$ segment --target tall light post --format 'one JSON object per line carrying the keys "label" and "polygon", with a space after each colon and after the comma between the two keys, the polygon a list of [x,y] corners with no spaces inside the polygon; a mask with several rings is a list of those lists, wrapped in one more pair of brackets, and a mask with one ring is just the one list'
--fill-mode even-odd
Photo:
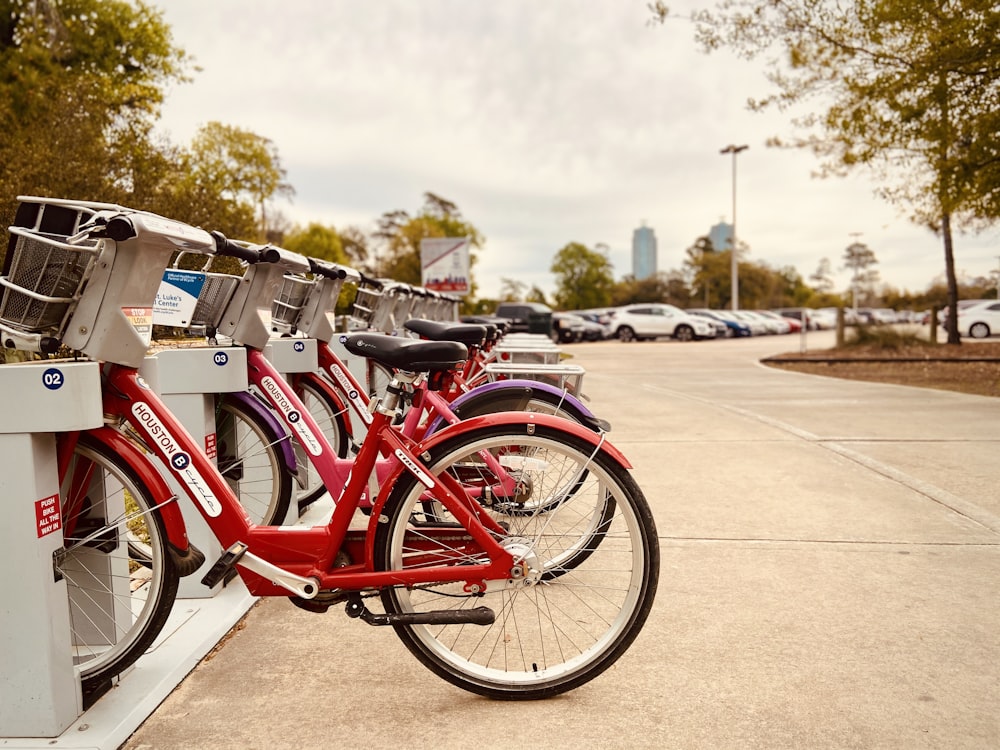
{"label": "tall light post", "polygon": [[736,195],[737,155],[748,148],[747,144],[736,146],[731,144],[720,150],[720,154],[732,154],[732,247],[731,266],[732,310],[739,310],[739,294],[738,271],[737,244],[736,221]]}

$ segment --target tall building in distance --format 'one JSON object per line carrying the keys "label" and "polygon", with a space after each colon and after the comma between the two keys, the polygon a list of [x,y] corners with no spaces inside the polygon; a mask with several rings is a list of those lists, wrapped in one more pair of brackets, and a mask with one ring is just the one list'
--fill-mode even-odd
{"label": "tall building in distance", "polygon": [[635,279],[640,280],[652,277],[657,273],[657,242],[654,230],[646,226],[644,221],[642,226],[634,230],[632,242],[632,272]]}
{"label": "tall building in distance", "polygon": [[718,224],[712,226],[709,232],[708,237],[712,244],[714,250],[718,252],[732,250],[733,226],[720,220]]}

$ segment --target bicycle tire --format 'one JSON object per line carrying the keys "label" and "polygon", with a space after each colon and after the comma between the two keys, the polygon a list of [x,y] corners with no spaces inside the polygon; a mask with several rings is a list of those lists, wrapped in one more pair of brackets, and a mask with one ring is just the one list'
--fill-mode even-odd
{"label": "bicycle tire", "polygon": [[239,400],[222,395],[216,405],[217,463],[220,471],[255,525],[281,525],[285,521],[291,500],[293,479],[279,447],[281,441],[289,439],[287,433],[275,431],[272,425],[262,421],[255,413]]}
{"label": "bicycle tire", "polygon": [[[467,394],[467,398],[458,406],[453,406],[454,414],[462,420],[484,415],[513,411],[544,414],[561,417],[593,429],[599,421],[571,402],[566,400],[561,393],[555,393],[532,386],[522,386],[511,390],[511,394],[495,391],[478,391],[474,389]],[[448,423],[442,419],[431,424],[428,434],[432,434],[445,427]]]}
{"label": "bicycle tire", "polygon": [[[61,499],[64,545],[55,566],[67,584],[74,663],[79,674],[85,695],[131,666],[153,642],[168,619],[178,590],[179,574],[167,550],[167,536],[156,498],[129,464],[101,441],[82,433],[61,487]],[[139,562],[133,558],[131,545],[122,541],[130,535],[142,539],[148,559]]]}
{"label": "bicycle tire", "polygon": [[372,359],[366,359],[366,379],[369,396],[374,398],[384,395],[388,387],[394,376],[393,370],[387,366],[380,363]]}
{"label": "bicycle tire", "polygon": [[[311,416],[314,418],[337,457],[346,458],[350,442],[343,407],[329,391],[329,387],[316,373],[310,373],[296,380],[296,390]],[[306,472],[305,489],[298,495],[298,507],[302,511],[328,492],[322,479],[310,460],[306,457],[300,464]]]}
{"label": "bicycle tire", "polygon": [[[453,685],[495,699],[520,700],[544,698],[572,690],[599,675],[621,657],[640,632],[655,599],[659,570],[659,551],[654,521],[643,494],[629,472],[606,452],[570,432],[537,424],[533,436],[517,425],[497,425],[460,431],[434,448],[422,467],[436,476],[476,462],[475,454],[482,449],[514,457],[536,474],[531,488],[541,492],[551,472],[558,484],[566,484],[565,471],[579,477],[586,472],[585,488],[578,488],[561,506],[527,516],[512,516],[484,506],[507,531],[504,544],[532,563],[534,570],[546,570],[533,585],[508,585],[503,581],[488,581],[485,593],[467,592],[461,583],[383,589],[381,596],[385,611],[390,614],[492,606],[497,620],[489,626],[394,624],[397,635],[422,664]],[[413,519],[423,513],[426,487],[407,473],[390,495],[382,512],[388,520],[375,533],[375,563],[387,571],[431,564],[463,565],[471,559],[462,546],[469,544],[469,536],[459,532],[431,537]],[[593,494],[609,496],[615,502],[610,516],[599,525],[600,544],[590,545],[584,556],[574,549],[582,538],[576,523],[594,524]],[[574,563],[554,569],[550,564],[568,552],[561,545],[568,547]]]}

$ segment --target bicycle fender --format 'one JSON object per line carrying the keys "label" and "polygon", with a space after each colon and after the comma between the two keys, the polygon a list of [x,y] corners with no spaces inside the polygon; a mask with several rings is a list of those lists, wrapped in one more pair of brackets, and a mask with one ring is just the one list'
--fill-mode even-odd
{"label": "bicycle fender", "polygon": [[[251,393],[244,391],[232,392],[223,395],[227,398],[232,398],[238,401],[252,411],[258,418],[278,435],[288,435],[287,430],[265,403]],[[284,439],[279,441],[281,456],[289,473],[293,475],[297,475],[297,463],[291,439]]]}
{"label": "bicycle fender", "polygon": [[168,548],[181,576],[186,576],[195,572],[205,561],[205,555],[190,543],[180,506],[176,501],[176,495],[170,488],[156,467],[142,451],[120,433],[110,427],[104,426],[87,433],[123,457],[151,492],[162,517],[168,538]]}
{"label": "bicycle fender", "polygon": [[[482,384],[451,401],[450,408],[461,419],[468,419],[465,415],[471,412],[474,417],[479,409],[499,404],[511,404],[505,411],[517,411],[520,407],[516,405],[529,398],[533,392],[545,392],[559,398],[568,411],[572,411],[579,421],[593,431],[609,430],[610,426],[591,412],[585,404],[576,397],[551,384],[536,381],[519,379],[511,379]],[[428,428],[427,434],[433,434],[444,426],[445,420],[441,417],[437,417]]]}
{"label": "bicycle fender", "polygon": [[[605,433],[596,433],[584,426],[559,417],[543,414],[527,412],[502,412],[471,418],[443,428],[425,439],[410,449],[414,456],[420,457],[424,452],[432,450],[442,442],[461,432],[487,426],[510,425],[523,426],[527,432],[529,424],[550,427],[559,431],[568,432],[590,444],[596,449],[600,447],[624,469],[630,470],[634,467],[622,452],[605,439]],[[382,515],[382,510],[389,496],[402,475],[410,471],[400,463],[384,480],[380,480],[381,488],[373,506],[369,524],[369,532],[366,550],[370,560],[373,555],[372,547],[376,526]]]}

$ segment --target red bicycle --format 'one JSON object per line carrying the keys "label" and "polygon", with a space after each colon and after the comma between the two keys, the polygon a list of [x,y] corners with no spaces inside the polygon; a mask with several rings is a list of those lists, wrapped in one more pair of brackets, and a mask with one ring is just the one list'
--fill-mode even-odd
{"label": "red bicycle", "polygon": [[[546,414],[501,413],[459,422],[416,444],[391,427],[405,384],[422,373],[434,374],[458,367],[468,354],[462,343],[407,340],[373,334],[350,335],[347,346],[372,355],[397,373],[376,410],[345,486],[332,489],[338,500],[328,524],[309,528],[254,525],[210,459],[136,373],[148,345],[135,310],[150,310],[161,275],[175,250],[268,259],[274,248],[241,246],[165,218],[116,206],[23,198],[4,270],[0,325],[5,341],[27,350],[53,353],[60,343],[103,363],[104,428],[58,435],[64,549],[56,564],[68,585],[76,651],[85,688],[105,682],[140,657],[169,614],[179,577],[200,569],[204,557],[189,544],[177,501],[159,472],[170,472],[226,550],[201,580],[211,587],[234,569],[254,596],[286,596],[318,612],[343,601],[348,615],[374,625],[391,625],[417,659],[458,687],[495,698],[522,699],[552,696],[584,684],[612,665],[636,638],[652,607],[658,576],[658,544],[652,516],[625,457],[600,434]],[[367,515],[357,512],[381,455],[394,462]],[[594,507],[609,509],[591,548],[580,554],[580,518],[592,524]],[[285,412],[304,440],[318,425],[291,399]],[[144,533],[151,565],[132,561],[126,539]],[[573,549],[574,566],[554,565],[567,548]],[[519,480],[508,488],[491,464]]]}

